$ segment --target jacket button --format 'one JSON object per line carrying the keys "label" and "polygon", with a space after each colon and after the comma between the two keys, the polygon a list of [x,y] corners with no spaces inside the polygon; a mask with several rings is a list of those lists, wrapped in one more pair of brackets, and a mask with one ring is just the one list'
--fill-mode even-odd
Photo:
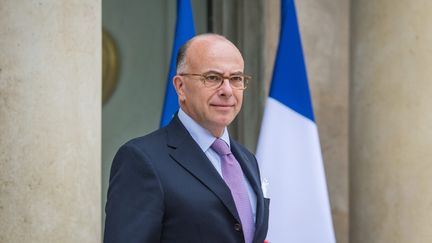
{"label": "jacket button", "polygon": [[236,223],[235,225],[234,223],[234,229],[237,231],[241,231],[241,224],[240,223]]}

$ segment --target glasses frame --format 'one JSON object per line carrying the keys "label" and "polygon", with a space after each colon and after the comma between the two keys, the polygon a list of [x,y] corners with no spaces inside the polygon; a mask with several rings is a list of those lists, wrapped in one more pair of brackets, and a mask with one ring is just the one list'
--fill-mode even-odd
{"label": "glasses frame", "polygon": [[[221,87],[226,79],[228,79],[230,86],[234,89],[241,90],[245,90],[248,86],[249,80],[251,80],[253,78],[250,76],[242,73],[238,74],[234,74],[227,77],[228,76],[223,76],[222,74],[218,73],[210,72],[212,73],[205,73],[201,74],[193,73],[180,73],[176,75],[183,76],[191,76],[200,77],[205,87],[212,88],[207,86],[206,85],[206,76],[213,75],[219,76],[223,79],[222,80],[219,85],[218,85],[213,88],[217,89]],[[242,76],[244,79],[244,87],[242,88],[240,88],[232,86],[230,81],[232,76]]]}

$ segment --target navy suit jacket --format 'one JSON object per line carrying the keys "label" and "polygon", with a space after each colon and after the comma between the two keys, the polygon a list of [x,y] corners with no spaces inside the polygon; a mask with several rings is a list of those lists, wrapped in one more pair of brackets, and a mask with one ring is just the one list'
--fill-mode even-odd
{"label": "navy suit jacket", "polygon": [[[117,153],[112,164],[106,209],[106,217],[104,239],[104,243],[139,243],[242,243],[244,240],[237,211],[229,189],[210,161],[179,120],[176,115],[169,125],[150,134],[130,141],[123,145]],[[267,233],[269,200],[263,197],[257,161],[249,151],[235,141],[231,140],[231,150],[237,159],[257,196],[256,225],[254,243],[263,243]]]}

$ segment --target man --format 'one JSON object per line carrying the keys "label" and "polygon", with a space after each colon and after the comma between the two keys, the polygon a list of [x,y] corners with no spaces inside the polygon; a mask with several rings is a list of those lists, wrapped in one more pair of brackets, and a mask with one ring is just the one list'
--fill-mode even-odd
{"label": "man", "polygon": [[104,242],[183,243],[263,243],[267,232],[268,220],[268,199],[264,199],[261,187],[259,171],[255,157],[243,147],[229,138],[227,127],[237,115],[242,105],[243,93],[249,77],[243,74],[244,62],[239,50],[223,36],[212,34],[205,34],[194,37],[180,49],[177,59],[177,75],[172,79],[179,98],[180,109],[178,113],[167,126],[143,137],[133,139],[121,147],[115,157],[112,165],[106,210],[106,218]]}

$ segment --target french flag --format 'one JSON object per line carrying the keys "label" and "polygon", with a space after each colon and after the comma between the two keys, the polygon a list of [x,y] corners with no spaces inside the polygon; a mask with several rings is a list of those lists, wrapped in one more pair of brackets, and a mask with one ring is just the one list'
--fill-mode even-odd
{"label": "french flag", "polygon": [[269,229],[267,237],[269,242],[276,243],[294,242],[299,243],[335,243],[335,239],[319,140],[318,131],[314,118],[303,55],[294,2],[293,0],[281,0],[281,28],[278,48],[269,96],[266,102],[256,155],[260,165],[263,179],[271,199]]}
{"label": "french flag", "polygon": [[176,22],[174,42],[171,57],[170,65],[163,108],[160,124],[160,127],[167,125],[170,121],[175,113],[179,108],[177,95],[173,85],[172,80],[176,73],[176,59],[178,51],[182,45],[195,36],[195,30],[192,9],[191,5],[190,0],[177,0],[177,18]]}

